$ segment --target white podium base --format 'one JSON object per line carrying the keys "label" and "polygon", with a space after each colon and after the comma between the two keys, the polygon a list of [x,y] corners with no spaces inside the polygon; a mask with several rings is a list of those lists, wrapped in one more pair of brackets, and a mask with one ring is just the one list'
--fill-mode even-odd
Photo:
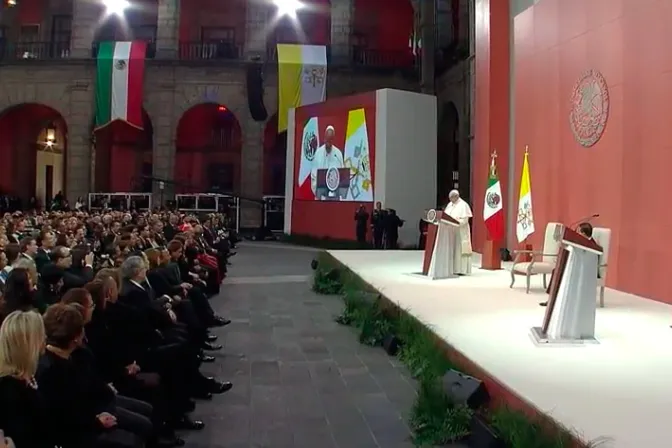
{"label": "white podium base", "polygon": [[557,347],[562,346],[572,346],[574,347],[579,346],[599,344],[599,341],[593,337],[582,339],[555,339],[543,334],[541,327],[533,327],[530,331],[530,336],[535,345],[540,346],[553,346]]}

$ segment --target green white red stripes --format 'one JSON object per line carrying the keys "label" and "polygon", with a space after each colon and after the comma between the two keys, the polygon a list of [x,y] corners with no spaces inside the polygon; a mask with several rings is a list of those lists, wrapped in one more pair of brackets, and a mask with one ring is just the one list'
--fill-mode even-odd
{"label": "green white red stripes", "polygon": [[142,112],[144,72],[146,49],[146,41],[134,41],[132,42],[102,42],[99,47],[97,63],[95,124],[97,129],[119,120],[141,129],[143,127]]}
{"label": "green white red stripes", "polygon": [[493,241],[498,241],[504,238],[504,217],[502,199],[501,183],[498,178],[493,158],[491,164],[488,185],[485,194],[483,216],[489,239]]}

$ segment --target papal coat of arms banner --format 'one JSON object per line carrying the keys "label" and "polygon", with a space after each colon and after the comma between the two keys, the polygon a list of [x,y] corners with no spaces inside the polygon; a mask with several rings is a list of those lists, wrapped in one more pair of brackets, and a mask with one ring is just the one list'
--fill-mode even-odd
{"label": "papal coat of arms banner", "polygon": [[360,109],[350,110],[348,116],[344,154],[345,167],[350,168],[350,188],[347,196],[347,200],[367,202],[373,201],[373,193],[372,170],[370,156],[368,132],[366,122],[365,110],[361,107]]}
{"label": "papal coat of arms banner", "polygon": [[307,45],[278,44],[277,48],[278,60],[278,132],[287,131],[287,121],[289,109],[325,101],[326,94],[327,59],[325,46]]}
{"label": "papal coat of arms banner", "polygon": [[115,121],[123,121],[139,129],[143,129],[142,107],[146,49],[147,43],[143,41],[135,41],[131,42],[101,42],[98,49],[95,95],[95,128],[99,129]]}

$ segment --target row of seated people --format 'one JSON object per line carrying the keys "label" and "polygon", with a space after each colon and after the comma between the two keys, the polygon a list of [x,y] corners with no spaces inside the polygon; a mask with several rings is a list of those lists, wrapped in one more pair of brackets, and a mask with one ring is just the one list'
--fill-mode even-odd
{"label": "row of seated people", "polygon": [[10,242],[4,249],[4,282],[0,307],[0,403],[0,429],[20,447],[181,446],[185,443],[175,431],[203,429],[204,423],[188,416],[196,407],[194,399],[209,399],[230,389],[233,385],[202,375],[200,364],[215,360],[204,351],[220,349],[209,329],[230,323],[214,313],[208,300],[217,292],[208,287],[207,273],[218,270],[218,261],[198,274],[197,254],[190,259],[186,254],[194,244],[193,229],[184,229],[166,247],[152,246],[144,252],[132,251],[118,268],[105,268],[94,273],[92,252],[80,254],[77,267],[73,265],[74,254],[81,248],[53,247],[55,232],[47,227],[36,239],[29,235],[19,240],[18,251]]}

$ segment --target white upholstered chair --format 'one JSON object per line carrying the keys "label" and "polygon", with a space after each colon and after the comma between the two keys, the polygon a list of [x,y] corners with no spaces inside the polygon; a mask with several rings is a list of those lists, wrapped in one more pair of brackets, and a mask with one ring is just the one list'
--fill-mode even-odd
{"label": "white upholstered chair", "polygon": [[563,227],[561,223],[548,223],[544,235],[544,242],[542,250],[518,250],[514,251],[515,256],[511,270],[511,281],[510,288],[513,288],[517,276],[526,276],[526,293],[529,293],[531,276],[536,275],[542,275],[544,289],[547,289],[547,276],[551,275],[555,267],[560,245],[559,241],[560,233]]}
{"label": "white upholstered chair", "polygon": [[597,228],[593,228],[592,237],[598,245],[602,246],[603,252],[598,261],[598,272],[599,276],[598,280],[599,292],[599,303],[600,307],[604,308],[604,298],[606,282],[606,278],[608,265],[607,266],[608,259],[611,233],[611,229],[595,227]]}

